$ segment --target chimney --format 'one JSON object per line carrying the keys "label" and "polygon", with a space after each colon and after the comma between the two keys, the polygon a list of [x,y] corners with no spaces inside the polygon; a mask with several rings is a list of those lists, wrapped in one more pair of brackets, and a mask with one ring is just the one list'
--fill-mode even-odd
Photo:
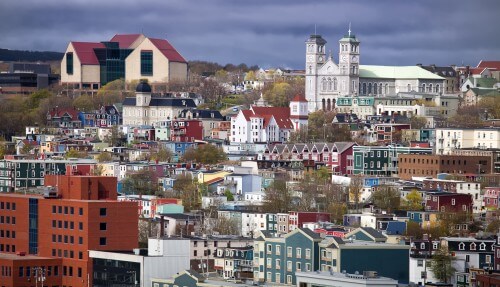
{"label": "chimney", "polygon": [[164,236],[164,218],[163,214],[160,218],[160,237],[163,238]]}

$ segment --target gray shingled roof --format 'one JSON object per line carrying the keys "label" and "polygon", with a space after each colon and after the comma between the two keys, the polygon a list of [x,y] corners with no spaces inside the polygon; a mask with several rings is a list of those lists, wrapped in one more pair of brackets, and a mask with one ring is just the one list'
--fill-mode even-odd
{"label": "gray shingled roof", "polygon": [[301,230],[309,236],[313,238],[314,239],[321,239],[321,238],[320,234],[317,233],[308,228],[300,228]]}
{"label": "gray shingled roof", "polygon": [[386,237],[380,232],[371,227],[362,227],[361,229],[365,231],[367,233],[374,238],[379,239],[387,239],[387,237]]}

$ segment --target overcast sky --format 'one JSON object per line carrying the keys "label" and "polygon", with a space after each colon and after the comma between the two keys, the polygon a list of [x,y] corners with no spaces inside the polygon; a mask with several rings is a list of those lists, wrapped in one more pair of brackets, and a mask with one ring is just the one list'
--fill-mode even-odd
{"label": "overcast sky", "polygon": [[64,51],[69,41],[102,41],[110,39],[114,34],[137,33],[143,32],[146,36],[167,38],[186,59],[214,61],[220,63],[239,63],[256,64],[262,67],[283,67],[303,69],[305,60],[305,47],[304,42],[314,29],[328,41],[327,49],[332,51],[337,62],[338,41],[346,32],[351,21],[353,31],[361,42],[361,63],[383,65],[413,65],[417,63],[445,65],[454,64],[465,64],[476,65],[481,59],[500,60],[500,0],[419,0],[365,0],[359,1],[305,0],[138,0],[0,0],[0,48],[46,51]]}

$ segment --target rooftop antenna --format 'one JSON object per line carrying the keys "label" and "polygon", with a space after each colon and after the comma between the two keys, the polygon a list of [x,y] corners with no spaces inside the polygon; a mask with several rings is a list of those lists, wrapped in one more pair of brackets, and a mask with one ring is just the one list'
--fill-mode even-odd
{"label": "rooftop antenna", "polygon": [[349,22],[349,28],[348,33],[350,37],[351,35],[351,22]]}

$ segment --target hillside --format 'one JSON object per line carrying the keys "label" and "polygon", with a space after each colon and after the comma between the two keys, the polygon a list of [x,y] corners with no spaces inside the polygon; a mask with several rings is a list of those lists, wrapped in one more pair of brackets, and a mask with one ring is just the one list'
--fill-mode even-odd
{"label": "hillside", "polygon": [[0,48],[0,61],[25,61],[30,62],[43,61],[41,62],[50,61],[60,61],[63,57],[64,53],[59,52],[41,51],[28,51],[14,50],[4,49]]}

